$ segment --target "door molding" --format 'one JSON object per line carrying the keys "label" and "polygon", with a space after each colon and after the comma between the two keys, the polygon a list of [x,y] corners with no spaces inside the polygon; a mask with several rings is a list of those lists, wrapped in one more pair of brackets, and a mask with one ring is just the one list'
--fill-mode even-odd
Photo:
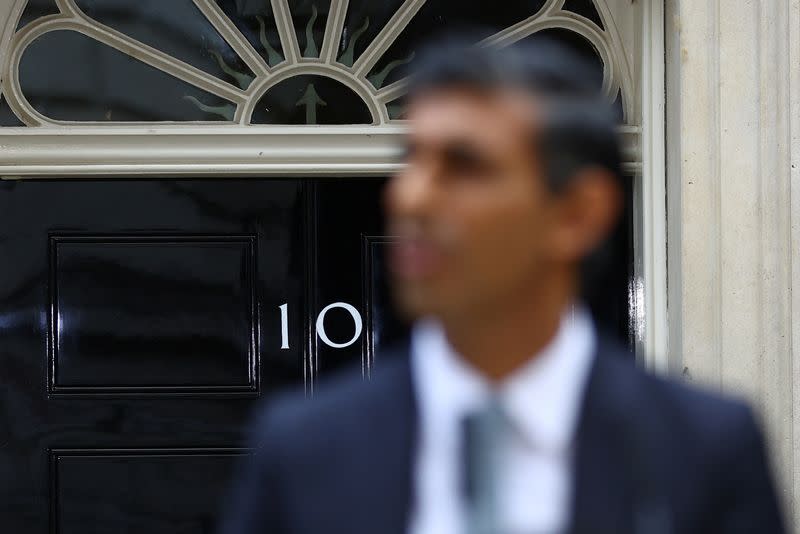
{"label": "door molding", "polygon": [[635,194],[636,208],[640,210],[636,227],[640,232],[635,241],[636,267],[635,279],[637,287],[632,292],[636,301],[631,307],[643,330],[637,333],[637,353],[642,364],[649,369],[663,374],[668,371],[669,340],[667,270],[667,211],[666,200],[665,65],[664,4],[662,0],[641,2],[642,17],[641,74],[639,95],[641,100],[642,132],[640,141],[642,162],[640,179],[636,180]]}
{"label": "door molding", "polygon": [[[292,176],[385,175],[401,169],[400,150],[402,137],[406,129],[405,125],[365,126],[274,126],[256,127],[171,125],[143,129],[139,127],[68,127],[46,130],[25,127],[0,129],[0,179],[87,177],[121,178],[146,175],[235,177],[242,176]],[[626,172],[633,174],[641,171],[639,148],[640,127],[624,126],[619,129],[625,145],[624,158]]]}

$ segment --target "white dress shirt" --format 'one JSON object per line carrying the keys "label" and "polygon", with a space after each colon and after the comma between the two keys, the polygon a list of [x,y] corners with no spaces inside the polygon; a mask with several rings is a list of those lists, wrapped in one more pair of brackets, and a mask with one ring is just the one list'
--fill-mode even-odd
{"label": "white dress shirt", "polygon": [[[587,379],[594,357],[596,341],[594,328],[588,313],[578,306],[563,317],[557,334],[545,348],[511,376],[496,387],[495,392],[510,420],[512,431],[502,440],[500,454],[504,462],[497,475],[499,514],[504,522],[503,531],[513,533],[562,533],[568,525],[571,487],[573,440]],[[419,409],[419,438],[414,467],[414,495],[409,534],[463,534],[466,515],[462,488],[461,423],[465,417],[488,401],[493,386],[451,348],[441,327],[433,321],[423,321],[415,326],[412,335],[411,356],[412,376]]]}

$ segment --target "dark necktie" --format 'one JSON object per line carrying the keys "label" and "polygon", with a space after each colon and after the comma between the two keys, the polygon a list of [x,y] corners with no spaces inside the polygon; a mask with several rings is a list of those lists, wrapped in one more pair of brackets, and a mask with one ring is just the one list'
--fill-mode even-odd
{"label": "dark necktie", "polygon": [[463,439],[464,485],[467,515],[465,533],[470,534],[496,534],[501,531],[498,488],[498,475],[501,458],[499,445],[507,430],[508,420],[498,399],[493,397],[483,407],[467,416],[463,422]]}

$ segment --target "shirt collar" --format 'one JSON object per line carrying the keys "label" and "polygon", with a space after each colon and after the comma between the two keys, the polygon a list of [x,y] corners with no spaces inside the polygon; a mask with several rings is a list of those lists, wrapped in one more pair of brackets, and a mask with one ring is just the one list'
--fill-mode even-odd
{"label": "shirt collar", "polygon": [[[572,306],[562,317],[558,330],[551,342],[494,390],[514,427],[523,434],[524,438],[542,451],[561,452],[569,447],[575,432],[584,389],[594,356],[596,341],[593,323],[587,311],[582,306]],[[489,381],[460,357],[450,345],[441,326],[436,321],[426,320],[415,325],[412,335],[412,371],[422,418],[423,432],[431,438],[484,403],[493,392]]]}

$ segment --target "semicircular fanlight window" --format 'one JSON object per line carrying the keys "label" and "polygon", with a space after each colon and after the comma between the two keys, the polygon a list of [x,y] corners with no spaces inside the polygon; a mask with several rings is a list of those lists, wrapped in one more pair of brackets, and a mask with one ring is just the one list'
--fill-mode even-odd
{"label": "semicircular fanlight window", "polygon": [[[611,99],[621,90],[620,106],[627,105],[628,87],[620,81],[631,79],[625,57],[604,27],[595,0],[504,0],[487,7],[486,0],[30,0],[22,11],[7,67],[0,78],[13,86],[4,88],[6,102],[0,102],[0,112],[8,115],[0,125],[18,124],[17,117],[29,125],[92,122],[227,122],[244,126],[251,124],[381,124],[402,119],[406,69],[420,46],[440,33],[468,29],[474,40],[503,46],[544,35],[569,45],[597,66],[597,79]],[[604,66],[604,58],[616,63]]]}

